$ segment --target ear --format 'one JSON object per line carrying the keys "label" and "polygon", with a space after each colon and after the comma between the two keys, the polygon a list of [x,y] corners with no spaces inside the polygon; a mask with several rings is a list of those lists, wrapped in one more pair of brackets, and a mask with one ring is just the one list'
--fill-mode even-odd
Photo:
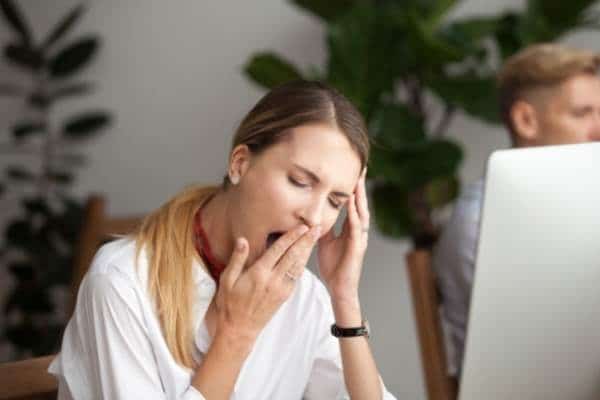
{"label": "ear", "polygon": [[250,150],[247,145],[243,144],[235,147],[232,151],[230,157],[228,172],[229,179],[234,185],[237,184],[249,168],[251,157],[252,155]]}
{"label": "ear", "polygon": [[538,112],[532,104],[523,100],[518,100],[512,105],[510,112],[510,116],[514,131],[518,141],[521,142],[531,142],[537,140],[539,136],[540,124]]}

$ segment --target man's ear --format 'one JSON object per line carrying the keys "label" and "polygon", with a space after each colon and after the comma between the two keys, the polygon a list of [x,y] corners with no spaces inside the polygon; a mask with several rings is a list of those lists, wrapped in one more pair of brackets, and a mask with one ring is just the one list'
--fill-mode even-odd
{"label": "man's ear", "polygon": [[517,142],[526,143],[536,141],[539,136],[539,128],[540,130],[538,110],[529,102],[522,100],[517,100],[512,106],[510,110],[510,117],[513,127],[514,133],[516,136]]}
{"label": "man's ear", "polygon": [[242,144],[235,147],[232,151],[230,155],[228,174],[230,180],[234,185],[238,183],[247,171],[249,167],[252,154],[248,146],[244,144]]}

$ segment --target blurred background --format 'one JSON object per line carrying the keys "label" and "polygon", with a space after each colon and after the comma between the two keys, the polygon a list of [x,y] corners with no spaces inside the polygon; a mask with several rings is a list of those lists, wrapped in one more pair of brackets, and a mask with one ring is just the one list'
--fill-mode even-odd
{"label": "blurred background", "polygon": [[155,208],[187,184],[220,182],[225,171],[230,139],[240,119],[270,86],[298,77],[327,80],[349,97],[367,117],[375,146],[369,172],[372,210],[376,221],[371,237],[361,288],[361,299],[373,330],[372,346],[387,388],[399,398],[425,399],[409,286],[406,280],[404,254],[415,247],[431,247],[461,185],[482,176],[490,152],[509,146],[508,135],[497,121],[493,76],[503,59],[529,43],[555,40],[578,47],[600,51],[596,1],[528,0],[282,1],[183,1],[135,0],[73,1],[1,0],[0,37],[4,57],[0,60],[0,308],[0,362],[55,352],[69,311],[71,268],[86,199],[94,192],[104,195],[111,215],[143,214]]}

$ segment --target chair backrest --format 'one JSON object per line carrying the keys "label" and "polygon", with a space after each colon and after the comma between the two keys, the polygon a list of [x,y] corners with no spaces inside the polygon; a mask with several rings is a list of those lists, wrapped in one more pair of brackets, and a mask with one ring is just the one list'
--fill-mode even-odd
{"label": "chair backrest", "polygon": [[91,195],[87,200],[84,211],[84,218],[77,245],[75,249],[73,273],[71,286],[72,302],[72,310],[75,304],[80,283],[88,269],[95,254],[99,247],[105,242],[111,239],[112,235],[125,235],[134,231],[143,218],[141,216],[129,217],[110,218],[106,213],[106,202],[103,196],[97,195]]}
{"label": "chair backrest", "polygon": [[439,312],[439,300],[436,288],[435,276],[431,268],[431,257],[429,251],[417,250],[406,254],[407,270],[411,287],[414,311],[420,349],[423,372],[427,391],[428,400],[455,400],[457,396],[457,380],[448,375],[445,347]]}
{"label": "chair backrest", "polygon": [[57,381],[55,377],[47,372],[47,368],[55,355],[48,356],[20,361],[4,363],[0,364],[0,400],[27,400],[56,399],[57,395]]}

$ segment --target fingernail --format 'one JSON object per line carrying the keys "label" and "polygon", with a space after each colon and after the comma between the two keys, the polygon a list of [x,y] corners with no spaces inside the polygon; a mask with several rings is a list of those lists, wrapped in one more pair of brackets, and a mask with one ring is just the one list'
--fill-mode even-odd
{"label": "fingernail", "polygon": [[303,224],[301,225],[300,226],[300,233],[302,234],[306,233],[309,229],[309,227],[307,225]]}
{"label": "fingernail", "polygon": [[237,240],[236,247],[239,251],[243,250],[245,245],[244,240],[242,238],[238,238]]}

